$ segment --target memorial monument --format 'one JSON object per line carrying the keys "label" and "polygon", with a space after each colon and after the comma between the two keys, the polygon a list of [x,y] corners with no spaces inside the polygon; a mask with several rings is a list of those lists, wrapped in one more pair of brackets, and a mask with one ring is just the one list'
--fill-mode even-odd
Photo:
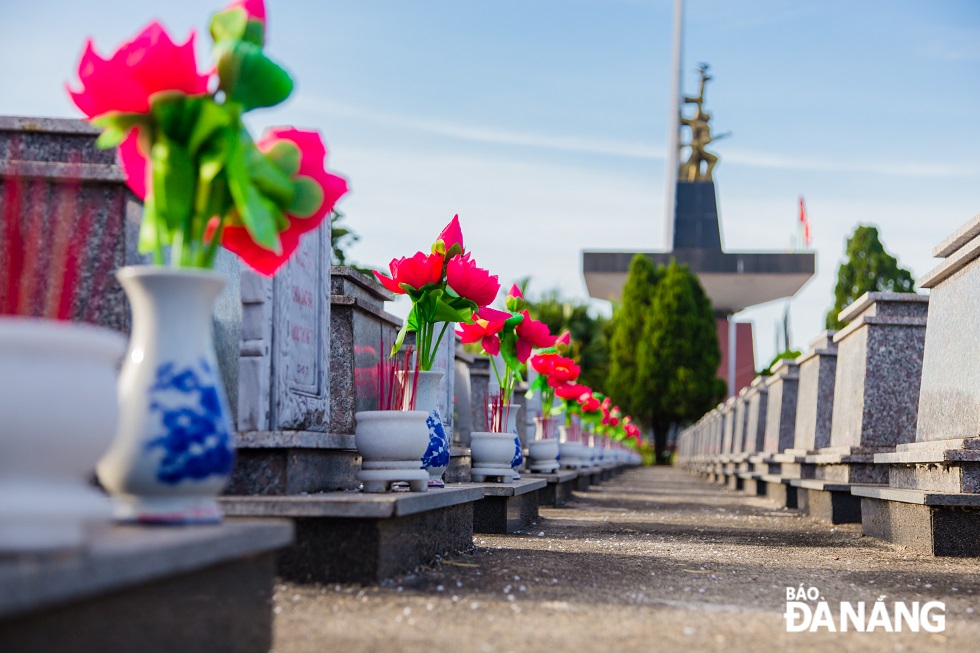
{"label": "memorial monument", "polygon": [[[711,136],[711,114],[705,110],[705,89],[710,77],[706,63],[699,67],[700,83],[698,96],[683,96],[683,104],[694,106],[693,114],[689,117],[681,113],[679,126],[689,132],[689,141],[680,148],[686,152],[685,160],[675,167],[668,163],[669,169],[677,175],[672,213],[666,216],[672,227],[672,248],[667,252],[642,251],[658,265],[667,265],[672,258],[695,273],[711,301],[717,318],[722,364],[718,374],[729,382],[729,396],[750,383],[755,374],[751,323],[737,324],[729,318],[737,312],[769,301],[792,296],[815,274],[815,253],[727,252],[723,250],[714,179],[714,171],[720,158],[706,149],[709,144],[727,135]],[[619,297],[626,279],[629,264],[636,251],[595,251],[585,250],[583,254],[583,271],[589,294],[595,298],[609,300]],[[671,152],[670,161],[677,161],[679,153]]]}

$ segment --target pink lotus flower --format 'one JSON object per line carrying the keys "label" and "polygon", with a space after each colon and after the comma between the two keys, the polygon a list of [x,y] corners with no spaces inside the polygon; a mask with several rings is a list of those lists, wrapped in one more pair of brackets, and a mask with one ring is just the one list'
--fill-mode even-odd
{"label": "pink lotus flower", "polygon": [[427,284],[439,282],[442,276],[443,256],[436,254],[427,255],[422,252],[418,252],[410,258],[392,259],[389,265],[391,274],[390,278],[376,271],[373,272],[379,282],[392,292],[396,294],[405,294],[406,290],[402,285],[418,290]]}
{"label": "pink lotus flower", "polygon": [[600,401],[591,394],[579,396],[578,401],[580,405],[582,412],[589,413],[598,412],[600,409]]}
{"label": "pink lotus flower", "polygon": [[139,147],[139,129],[133,129],[118,147],[118,158],[125,175],[127,185],[139,199],[144,200],[147,196],[149,164],[146,156]]}
{"label": "pink lotus flower", "polygon": [[[263,152],[270,151],[279,141],[289,141],[296,145],[300,152],[300,166],[297,176],[310,178],[320,186],[323,194],[323,201],[315,213],[308,217],[298,217],[286,213],[289,224],[288,228],[280,232],[281,252],[276,253],[256,244],[245,227],[229,226],[223,230],[221,243],[227,249],[235,253],[248,265],[261,274],[271,276],[286,262],[298,247],[301,235],[316,229],[338,201],[347,191],[346,180],[325,170],[326,149],[318,132],[300,130],[293,128],[272,128],[255,145]],[[217,219],[212,219],[206,239],[209,240],[217,223]]]}
{"label": "pink lotus flower", "polygon": [[476,266],[475,261],[471,260],[470,254],[458,257],[454,257],[447,263],[446,278],[448,286],[459,296],[474,302],[479,307],[487,306],[494,301],[499,290],[500,286],[497,275],[490,275],[489,271]]}
{"label": "pink lotus flower", "polygon": [[249,19],[258,20],[264,24],[266,20],[266,14],[264,0],[235,0],[226,7],[228,9],[240,8],[244,10]]}
{"label": "pink lotus flower", "polygon": [[505,305],[507,309],[515,313],[519,313],[525,310],[527,304],[519,287],[515,284],[513,285],[506,298]]}
{"label": "pink lotus flower", "polygon": [[484,306],[477,311],[476,316],[480,319],[496,322],[504,322],[512,317],[510,313],[498,310],[488,306]]}
{"label": "pink lotus flower", "polygon": [[589,387],[578,384],[571,383],[567,384],[563,384],[555,387],[555,395],[562,399],[572,401],[577,401],[582,397],[589,394],[591,392]]}
{"label": "pink lotus flower", "polygon": [[477,319],[475,323],[469,324],[465,323],[461,323],[456,333],[460,336],[463,344],[468,344],[480,341],[484,350],[491,355],[495,355],[499,354],[500,348],[500,341],[498,335],[503,328],[505,322],[501,321],[494,322],[482,319]]}
{"label": "pink lotus flower", "polygon": [[462,233],[457,214],[446,227],[442,230],[433,246],[433,251],[444,254],[450,250],[454,245],[459,245],[459,255],[465,254],[465,250]]}
{"label": "pink lotus flower", "polygon": [[177,91],[190,95],[205,94],[207,90],[209,75],[198,73],[195,57],[193,30],[183,45],[177,46],[160,23],[154,21],[132,40],[124,44],[108,59],[101,58],[95,51],[93,40],[88,40],[78,68],[78,77],[81,84],[81,90],[68,90],[75,104],[87,117],[92,118],[108,112],[148,113],[153,95],[164,91]]}
{"label": "pink lotus flower", "polygon": [[518,360],[523,363],[527,361],[533,348],[545,348],[554,346],[556,337],[551,335],[549,328],[544,323],[531,318],[528,311],[524,309],[523,314],[524,319],[516,326],[517,341],[516,350]]}

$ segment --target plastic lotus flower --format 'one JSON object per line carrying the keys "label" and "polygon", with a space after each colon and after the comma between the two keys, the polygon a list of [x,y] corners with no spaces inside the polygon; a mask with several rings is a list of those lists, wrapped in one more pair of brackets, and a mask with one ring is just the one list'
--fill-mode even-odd
{"label": "plastic lotus flower", "polygon": [[526,309],[522,311],[523,319],[517,326],[516,331],[517,340],[515,344],[516,356],[521,363],[526,363],[533,349],[549,348],[555,346],[556,337],[551,334],[547,325],[530,317],[529,313]]}
{"label": "plastic lotus flower", "polygon": [[[389,266],[391,277],[375,271],[375,276],[388,289],[395,293],[408,295],[414,305],[396,338],[391,351],[392,357],[400,348],[408,331],[415,332],[421,370],[431,370],[439,346],[450,323],[471,323],[474,314],[485,311],[484,320],[489,323],[497,318],[485,307],[495,299],[499,286],[497,278],[484,269],[477,267],[468,254],[463,254],[463,239],[457,215],[441,232],[434,243],[430,255],[419,252],[410,258],[393,259]],[[478,340],[488,336],[487,344],[494,347],[489,325],[482,327]],[[468,330],[466,337],[476,337],[476,331]],[[440,322],[443,326],[436,335],[436,326]]]}
{"label": "plastic lotus flower", "polygon": [[460,297],[470,300],[479,307],[487,306],[494,301],[500,288],[497,275],[490,275],[489,271],[478,267],[468,254],[449,259],[446,268],[446,277],[448,289]]}
{"label": "plastic lotus flower", "polygon": [[318,133],[290,128],[277,128],[268,131],[256,144],[258,150],[282,167],[280,172],[287,173],[294,186],[294,194],[291,204],[283,213],[289,225],[279,233],[281,252],[275,252],[256,243],[247,227],[234,222],[222,229],[223,221],[219,218],[211,218],[209,240],[217,231],[221,243],[225,248],[235,253],[257,271],[270,277],[286,262],[299,246],[301,236],[317,228],[335,204],[347,191],[347,184],[344,179],[325,170],[326,149]]}
{"label": "plastic lotus flower", "polygon": [[[487,307],[480,309],[479,318],[489,320],[493,335],[489,340],[483,341],[484,352],[493,356],[500,355],[504,363],[504,369],[500,371],[495,360],[491,358],[491,366],[500,389],[503,403],[507,404],[511,402],[515,386],[522,379],[522,370],[529,357],[535,342],[545,346],[551,343],[547,326],[531,319],[526,309],[526,303],[519,288],[514,284],[505,300],[506,311],[501,311]],[[458,333],[465,343],[481,340],[476,336],[483,332],[462,325]],[[521,335],[528,332],[528,324],[532,326],[533,340]]]}
{"label": "plastic lotus flower", "polygon": [[485,352],[491,355],[497,355],[500,351],[500,340],[498,335],[504,326],[505,322],[501,321],[492,322],[484,319],[477,319],[471,324],[461,324],[456,333],[460,335],[462,344],[468,344],[480,342]]}
{"label": "plastic lotus flower", "polygon": [[183,46],[177,46],[160,23],[153,21],[130,41],[125,43],[107,60],[99,56],[91,39],[87,40],[77,72],[81,88],[77,90],[68,89],[70,96],[80,110],[90,119],[110,112],[144,114],[149,113],[151,98],[157,94],[170,91],[188,95],[203,95],[207,93],[209,76],[198,72],[194,48],[195,34],[192,30]]}
{"label": "plastic lotus flower", "polygon": [[324,170],[325,148],[318,134],[287,128],[272,131],[256,144],[241,121],[244,112],[281,103],[290,95],[294,84],[287,72],[263,53],[267,17],[263,0],[239,0],[213,16],[210,26],[216,73],[198,73],[193,33],[179,46],[156,21],[106,59],[98,55],[91,40],[87,43],[78,68],[79,88],[68,90],[74,102],[92,123],[104,129],[97,142],[100,147],[119,147],[119,156],[129,187],[145,202],[138,247],[144,252],[152,252],[157,265],[164,264],[164,248],[170,246],[170,265],[177,267],[212,267],[218,246],[222,244],[263,275],[272,275],[298,247],[300,236],[317,228],[347,189],[345,180]]}
{"label": "plastic lotus flower", "polygon": [[374,270],[375,277],[390,291],[395,294],[405,294],[410,291],[418,291],[429,284],[438,284],[441,280],[444,261],[443,256],[435,254],[426,255],[422,252],[418,252],[410,258],[393,259],[389,264],[390,278]]}

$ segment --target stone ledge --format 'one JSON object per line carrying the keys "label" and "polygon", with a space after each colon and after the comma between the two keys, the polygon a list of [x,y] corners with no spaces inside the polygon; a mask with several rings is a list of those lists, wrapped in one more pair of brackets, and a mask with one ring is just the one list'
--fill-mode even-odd
{"label": "stone ledge", "polygon": [[832,481],[816,479],[792,479],[790,482],[793,486],[804,489],[820,491],[837,492],[850,492],[853,487],[879,487],[879,486],[868,484],[861,484],[849,483],[838,481]]}
{"label": "stone ledge", "polygon": [[193,571],[240,558],[271,551],[290,544],[293,537],[293,525],[285,520],[229,520],[222,524],[178,527],[155,527],[107,525],[92,529],[89,548],[83,552],[56,557],[17,556],[0,560],[0,615],[6,617],[130,587]]}
{"label": "stone ledge", "polygon": [[919,463],[968,462],[980,462],[980,437],[971,437],[901,444],[896,447],[895,451],[875,455],[875,463],[913,464]]}
{"label": "stone ledge", "polygon": [[479,488],[483,491],[483,496],[508,497],[523,495],[543,488],[549,483],[544,479],[527,479],[523,478],[519,480],[514,480],[510,483],[465,483],[455,484],[451,487],[472,488]]}
{"label": "stone ledge", "polygon": [[325,432],[302,430],[304,431],[255,431],[239,432],[235,444],[236,448],[245,449],[300,448],[313,449],[325,449],[356,450],[354,434],[337,434]]}
{"label": "stone ledge", "polygon": [[560,470],[553,473],[541,473],[526,471],[522,471],[522,474],[532,478],[539,478],[544,480],[549,483],[562,483],[571,481],[577,478],[578,474],[576,471],[568,470]]}
{"label": "stone ledge", "polygon": [[356,492],[336,492],[295,496],[238,497],[220,497],[219,502],[228,516],[310,518],[338,518],[381,519],[405,516],[481,500],[485,494],[480,487],[467,487],[448,485],[441,489],[431,489],[425,492],[395,492],[383,494],[371,494]]}
{"label": "stone ledge", "polygon": [[792,479],[784,477],[779,475],[769,474],[762,474],[758,476],[758,479],[770,483],[791,484]]}
{"label": "stone ledge", "polygon": [[854,486],[851,490],[852,495],[856,496],[902,503],[932,506],[953,506],[980,507],[980,494],[930,492],[918,490],[868,486]]}
{"label": "stone ledge", "polygon": [[[932,255],[935,258],[946,258],[961,248],[975,237],[980,234],[980,214],[977,214],[940,243],[933,248]],[[921,280],[918,284],[922,287]]]}

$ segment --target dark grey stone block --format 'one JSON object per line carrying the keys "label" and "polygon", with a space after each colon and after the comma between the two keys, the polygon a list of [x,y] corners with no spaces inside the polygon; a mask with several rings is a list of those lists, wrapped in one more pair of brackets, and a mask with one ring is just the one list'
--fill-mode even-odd
{"label": "dark grey stone block", "polygon": [[544,476],[555,477],[548,479],[547,485],[538,491],[539,505],[553,507],[560,507],[566,503],[572,496],[576,477],[573,473],[566,472],[562,474],[542,475],[535,474],[534,476]]}
{"label": "dark grey stone block", "polygon": [[439,554],[468,550],[472,545],[473,521],[473,503],[483,498],[484,492],[481,487],[456,485],[424,492],[394,492],[383,494],[370,494],[355,492],[337,492],[303,496],[263,497],[222,497],[220,501],[226,514],[256,517],[292,517],[296,525],[295,544],[281,552],[278,558],[279,572],[284,577],[297,582],[355,582],[374,583],[388,577],[408,572],[420,565],[432,563]]}
{"label": "dark grey stone block", "polygon": [[501,534],[512,533],[523,529],[538,519],[539,491],[549,485],[544,479],[523,479],[509,484],[474,484],[484,489],[484,498],[474,504],[474,532]]}
{"label": "dark grey stone block", "polygon": [[862,497],[862,532],[866,535],[908,547],[914,550],[937,556],[966,557],[980,557],[980,507],[939,506],[909,503],[866,497]]}
{"label": "dark grey stone block", "polygon": [[802,512],[819,520],[833,524],[856,523],[861,523],[862,519],[861,504],[860,498],[852,495],[849,490],[824,490],[805,488],[798,488],[798,509]]}
{"label": "dark grey stone block", "polygon": [[797,508],[797,488],[791,485],[785,480],[778,477],[763,476],[761,480],[767,484],[766,493],[767,498],[768,498],[779,506],[793,509]]}
{"label": "dark grey stone block", "polygon": [[407,573],[419,566],[430,564],[440,555],[469,550],[472,546],[473,522],[473,507],[470,502],[413,514],[383,519],[329,518],[296,518],[296,543],[281,551],[277,559],[278,571],[283,578],[299,583],[328,582],[377,583],[386,578]]}
{"label": "dark grey stone block", "polygon": [[471,450],[467,447],[456,447],[454,446],[450,448],[450,463],[443,477],[446,483],[468,483],[471,479],[471,469],[472,465]]}
{"label": "dark grey stone block", "polygon": [[225,495],[254,495],[261,496],[284,495],[355,489],[359,484],[355,476],[360,464],[360,457],[353,448],[353,436],[331,436],[324,434],[306,433],[318,439],[345,440],[334,444],[352,448],[342,448],[291,446],[270,446],[280,440],[281,434],[269,434],[264,446],[238,447],[235,467]]}
{"label": "dark grey stone block", "polygon": [[7,558],[0,562],[0,640],[5,651],[56,653],[62,651],[128,652],[137,650],[151,652],[177,651],[198,652],[226,651],[265,652],[271,647],[274,549],[290,542],[292,526],[283,520],[260,523],[231,520],[219,526],[170,528],[115,526],[94,533],[88,552],[56,556]]}

